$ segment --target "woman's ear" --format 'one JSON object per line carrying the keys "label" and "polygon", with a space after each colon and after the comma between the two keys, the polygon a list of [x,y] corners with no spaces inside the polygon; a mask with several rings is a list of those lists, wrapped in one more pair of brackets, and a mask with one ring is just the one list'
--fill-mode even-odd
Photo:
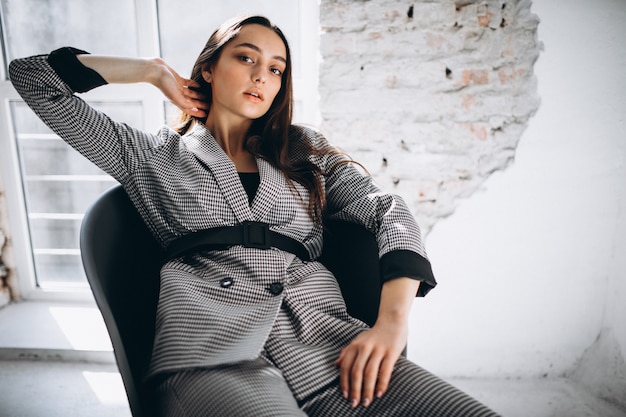
{"label": "woman's ear", "polygon": [[205,81],[210,84],[212,83],[212,72],[210,66],[206,66],[202,71],[202,76]]}

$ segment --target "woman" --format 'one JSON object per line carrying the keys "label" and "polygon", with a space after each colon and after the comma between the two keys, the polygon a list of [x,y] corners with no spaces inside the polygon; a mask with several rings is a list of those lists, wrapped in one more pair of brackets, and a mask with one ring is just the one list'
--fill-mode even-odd
{"label": "woman", "polygon": [[[59,136],[122,184],[149,228],[171,255],[162,269],[155,341],[147,380],[153,385],[160,416],[246,415],[271,416],[312,415],[479,416],[494,415],[492,411],[400,356],[407,338],[409,308],[415,295],[424,295],[436,284],[422,244],[419,229],[402,199],[382,192],[316,131],[291,125],[292,102],[291,59],[288,43],[280,30],[263,17],[253,16],[226,21],[211,37],[194,66],[190,80],[181,77],[162,60],[94,56],[72,48],[61,48],[48,55],[15,60],[10,65],[10,79],[26,102]],[[335,279],[322,264],[313,260],[321,254],[323,217],[360,223],[373,232],[378,240],[383,284],[378,319],[371,328],[348,315]],[[150,82],[184,112],[175,130],[165,127],[155,136],[111,120],[73,95],[109,83]],[[199,231],[226,227],[230,230],[245,228],[253,238],[217,249],[195,248],[179,250],[182,239]],[[254,243],[254,234],[274,239],[272,246]]]}

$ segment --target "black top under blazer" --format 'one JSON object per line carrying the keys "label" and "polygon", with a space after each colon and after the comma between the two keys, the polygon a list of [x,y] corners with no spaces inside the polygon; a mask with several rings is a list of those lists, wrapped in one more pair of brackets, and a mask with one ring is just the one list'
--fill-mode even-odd
{"label": "black top under blazer", "polygon": [[[262,158],[256,158],[261,181],[251,205],[234,165],[203,124],[198,123],[183,137],[167,126],[154,135],[113,120],[74,95],[106,83],[97,73],[81,65],[74,55],[85,51],[64,47],[50,54],[14,60],[9,67],[10,79],[22,98],[50,128],[71,146],[121,183],[152,233],[164,247],[178,237],[202,229],[239,224],[245,221],[266,222],[273,231],[300,241],[315,260],[320,254],[322,246],[322,226],[313,222],[307,211],[308,191],[298,183],[289,185],[283,173]],[[333,364],[341,348],[367,326],[349,316],[334,277],[319,261],[304,262],[292,254],[273,248],[267,250],[238,246],[224,250],[203,252],[169,261],[162,268],[154,347],[148,376],[195,367],[206,367],[262,357],[281,369],[296,398],[300,400],[339,377]],[[351,221],[363,225],[375,235],[378,243],[383,281],[406,275],[421,281],[419,295],[424,295],[435,285],[417,224],[404,201],[398,196],[382,192],[370,178],[351,164],[342,164],[324,179],[329,218]],[[326,146],[326,140],[318,131],[294,125],[290,130],[290,141],[309,141],[315,146]],[[336,155],[320,157],[293,153],[292,158],[309,158],[325,171],[346,156]]]}

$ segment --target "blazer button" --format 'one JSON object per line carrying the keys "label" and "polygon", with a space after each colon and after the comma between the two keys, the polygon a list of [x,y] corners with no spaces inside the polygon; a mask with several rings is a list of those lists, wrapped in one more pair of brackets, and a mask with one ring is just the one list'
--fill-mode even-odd
{"label": "blazer button", "polygon": [[220,286],[224,288],[228,288],[233,285],[233,279],[231,278],[224,278],[220,280]]}
{"label": "blazer button", "polygon": [[268,288],[268,290],[271,294],[276,296],[281,294],[282,293],[284,289],[284,285],[283,284],[279,282],[274,282],[276,283],[272,283]]}

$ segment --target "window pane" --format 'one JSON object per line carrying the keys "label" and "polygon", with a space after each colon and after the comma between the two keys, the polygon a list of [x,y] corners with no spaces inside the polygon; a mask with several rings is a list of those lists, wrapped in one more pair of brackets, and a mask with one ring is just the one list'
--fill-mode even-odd
{"label": "window pane", "polygon": [[[30,236],[34,257],[37,284],[41,287],[86,285],[78,246],[80,226],[83,214],[98,196],[113,185],[115,181],[66,144],[38,119],[34,113],[22,102],[11,102],[11,110],[20,159],[20,166],[23,183]],[[114,119],[137,126],[141,126],[142,112],[141,103],[90,103],[95,108],[105,112]]]}
{"label": "window pane", "polygon": [[5,39],[6,63],[15,58],[48,52],[62,46],[73,46],[95,53],[137,56],[137,44],[134,1],[121,0],[1,0]]}
{"label": "window pane", "polygon": [[[88,288],[81,261],[79,255],[56,254],[50,255],[43,253],[39,253],[35,249],[34,254],[36,262],[36,268],[37,274],[46,277],[45,281],[38,281],[38,285],[43,288]],[[81,277],[80,280],[69,281],[67,277]]]}
{"label": "window pane", "polygon": [[226,20],[235,16],[245,14],[258,14],[266,16],[283,31],[290,45],[294,67],[294,76],[297,76],[300,60],[299,1],[289,0],[264,0],[226,1],[188,0],[184,3],[184,9],[191,12],[182,14],[181,2],[174,0],[158,0],[159,27],[161,42],[162,57],[182,74],[188,76],[196,59],[214,30]]}

